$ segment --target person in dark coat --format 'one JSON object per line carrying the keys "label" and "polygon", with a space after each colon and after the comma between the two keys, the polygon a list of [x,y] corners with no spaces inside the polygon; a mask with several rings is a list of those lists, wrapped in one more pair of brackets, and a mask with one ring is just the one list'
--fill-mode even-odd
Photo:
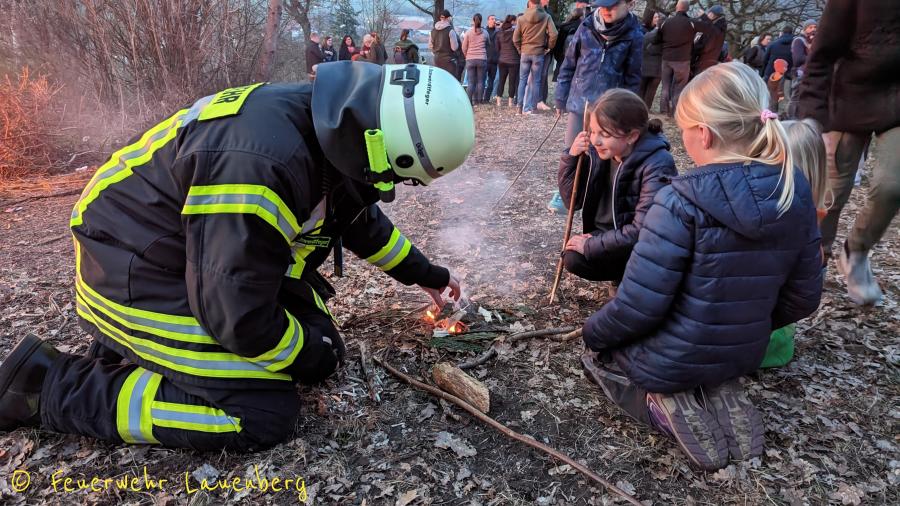
{"label": "person in dark coat", "polygon": [[686,150],[697,166],[659,190],[647,215],[616,296],[585,321],[583,333],[588,352],[582,357],[589,374],[626,413],[670,435],[694,464],[709,471],[727,466],[729,460],[748,460],[762,455],[765,425],[737,378],[758,369],[764,357],[772,330],[806,317],[819,307],[822,290],[820,239],[812,193],[803,173],[785,160],[787,139],[776,115],[767,110],[766,85],[753,69],[737,61],[713,66],[691,81],[680,98],[676,115]]}
{"label": "person in dark coat", "polygon": [[613,89],[603,94],[590,108],[591,125],[590,132],[584,131],[577,136],[568,152],[561,157],[558,175],[559,191],[566,205],[571,202],[574,178],[578,159],[585,152],[590,163],[585,165],[575,196],[575,209],[582,209],[584,234],[573,236],[567,245],[564,260],[566,269],[580,277],[595,281],[619,281],[636,242],[647,211],[650,207],[656,194],[677,171],[659,120],[649,120],[649,113],[641,98],[629,90]]}
{"label": "person in dark coat", "polygon": [[867,305],[877,303],[883,296],[870,266],[869,253],[880,241],[900,208],[900,72],[900,10],[895,2],[888,0],[831,0],[823,12],[801,84],[798,113],[801,118],[812,118],[824,127],[827,152],[829,185],[833,195],[833,202],[822,224],[823,246],[827,255],[831,254],[841,212],[851,194],[860,158],[874,133],[877,137],[874,169],[871,175],[867,203],[859,213],[846,241],[840,249],[838,266],[846,280],[849,296],[854,303]]}
{"label": "person in dark coat", "polygon": [[379,34],[373,32],[371,35],[371,43],[366,57],[366,61],[380,65],[386,64],[388,57],[386,50]]}
{"label": "person in dark coat", "polygon": [[348,60],[346,61],[352,60],[352,57],[358,53],[358,49],[356,47],[352,37],[350,35],[346,35],[343,39],[339,49],[338,55],[338,59],[341,61]]}
{"label": "person in dark coat", "polygon": [[570,40],[577,30],[584,18],[584,9],[576,7],[569,16],[558,28],[558,36],[553,51],[553,57],[556,63],[552,78],[552,82],[557,82],[559,72],[565,57],[566,49]]}
{"label": "person in dark coat", "polygon": [[652,105],[661,80],[662,44],[660,43],[656,33],[665,19],[665,15],[658,12],[653,14],[652,24],[644,38],[643,47],[642,75],[640,86],[639,95],[643,100],[649,111]]}
{"label": "person in dark coat", "polygon": [[794,38],[794,27],[790,26],[785,26],[782,31],[781,35],[770,43],[766,51],[763,76],[766,80],[774,71],[774,62],[778,59],[783,59],[789,64],[789,73],[793,65],[793,60],[791,52],[792,43]]}
{"label": "person in dark coat", "polygon": [[794,70],[789,102],[790,108],[787,113],[787,117],[791,119],[796,118],[799,95],[799,90],[805,71],[806,61],[817,32],[817,22],[814,20],[807,20],[803,25],[800,35],[793,40],[791,48],[792,58]]}
{"label": "person in dark coat", "polygon": [[318,33],[311,33],[310,39],[307,43],[306,56],[306,61],[307,73],[310,80],[314,80],[316,73],[316,67],[323,62],[325,57],[320,46],[320,39]]}
{"label": "person in dark coat", "polygon": [[508,79],[508,106],[517,105],[517,96],[519,77],[520,54],[513,42],[514,29],[513,24],[516,20],[515,15],[507,15],[498,32],[495,36],[495,46],[498,57],[497,105],[500,106],[504,88]]}
{"label": "person in dark coat", "polygon": [[695,44],[693,49],[695,57],[692,63],[692,77],[724,60],[723,51],[727,29],[727,24],[724,8],[720,5],[715,5],[693,21],[696,31],[702,34]]}
{"label": "person in dark coat", "polygon": [[690,72],[691,50],[696,30],[691,19],[687,15],[689,4],[688,0],[679,0],[676,5],[676,12],[661,25],[652,38],[656,42],[661,42],[662,48],[660,112],[665,115],[670,116],[674,113],[680,93],[689,80]]}
{"label": "person in dark coat", "polygon": [[743,58],[744,63],[758,71],[761,76],[763,76],[766,63],[766,50],[771,41],[771,36],[764,33],[755,38],[755,44],[746,51]]}
{"label": "person in dark coat", "polygon": [[333,37],[327,36],[324,40],[322,46],[321,45],[323,56],[323,62],[330,62],[337,61],[337,53],[333,45]]}
{"label": "person in dark coat", "polygon": [[485,29],[489,40],[486,46],[487,54],[487,62],[486,79],[482,101],[484,103],[488,103],[494,92],[498,68],[499,56],[497,52],[495,43],[497,34],[500,30],[495,15],[489,15],[487,19],[487,25]]}

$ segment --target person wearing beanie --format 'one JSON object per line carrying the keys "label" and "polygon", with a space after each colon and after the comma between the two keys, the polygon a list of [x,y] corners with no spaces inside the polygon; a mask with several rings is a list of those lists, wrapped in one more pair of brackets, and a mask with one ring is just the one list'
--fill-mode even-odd
{"label": "person wearing beanie", "polygon": [[816,35],[817,27],[817,22],[814,20],[807,20],[803,25],[801,35],[793,40],[791,46],[791,52],[793,63],[794,73],[791,88],[788,113],[788,118],[792,119],[796,117],[800,84],[805,73],[806,61]]}
{"label": "person wearing beanie", "polygon": [[695,44],[693,49],[694,57],[692,63],[692,77],[705,70],[719,63],[722,59],[723,50],[727,28],[727,22],[725,18],[725,9],[720,5],[716,5],[694,20],[694,26],[698,33],[702,34]]}

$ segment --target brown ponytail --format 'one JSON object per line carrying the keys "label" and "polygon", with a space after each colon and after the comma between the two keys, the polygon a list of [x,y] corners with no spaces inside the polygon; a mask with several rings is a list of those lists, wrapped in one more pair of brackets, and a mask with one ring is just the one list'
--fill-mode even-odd
{"label": "brown ponytail", "polygon": [[658,135],[662,130],[662,122],[657,119],[649,120],[649,111],[641,98],[631,91],[619,88],[607,90],[590,107],[590,116],[600,125],[602,130],[607,134],[614,137],[625,137],[635,129],[642,134],[648,131]]}

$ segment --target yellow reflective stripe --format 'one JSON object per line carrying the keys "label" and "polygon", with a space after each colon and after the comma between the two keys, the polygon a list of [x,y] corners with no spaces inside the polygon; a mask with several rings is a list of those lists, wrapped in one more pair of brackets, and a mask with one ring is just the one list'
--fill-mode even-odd
{"label": "yellow reflective stripe", "polygon": [[297,279],[301,278],[306,265],[306,258],[315,250],[315,246],[309,246],[298,243],[294,243],[292,247],[292,255],[293,263],[287,269],[286,276]]}
{"label": "yellow reflective stripe", "polygon": [[388,242],[388,243],[377,252],[366,259],[367,262],[372,263],[377,263],[387,255],[394,247],[400,239],[401,235],[400,231],[395,227],[393,230]]}
{"label": "yellow reflective stripe", "polygon": [[256,215],[274,227],[290,243],[299,233],[301,229],[293,213],[276,192],[262,185],[240,184],[220,184],[222,185],[194,186],[190,188],[182,212],[187,215],[196,214],[213,214],[236,213]]}
{"label": "yellow reflective stripe", "polygon": [[324,302],[316,291],[316,290],[311,288],[313,295],[315,303],[320,310],[322,310],[335,324],[339,323],[337,321],[329,310]]}
{"label": "yellow reflective stripe", "polygon": [[123,180],[131,175],[134,167],[144,164],[150,160],[155,152],[175,137],[179,128],[190,109],[183,109],[144,133],[139,140],[115,152],[106,163],[99,168],[83,191],[82,195],[73,210],[70,222],[71,227],[83,224],[83,215],[89,204],[95,200],[104,189],[113,184]]}
{"label": "yellow reflective stripe", "polygon": [[[166,322],[147,322],[156,324],[152,326],[141,324],[134,321],[134,317],[129,320],[102,305],[115,306],[120,311],[133,315],[137,310],[116,304],[108,299],[103,298],[80,279],[76,278],[76,292],[82,302],[88,305],[94,310],[99,311],[123,326],[133,330],[137,330],[169,339],[184,342],[203,344],[218,344],[217,341],[203,331],[201,326],[196,322],[192,324],[196,329],[196,333],[187,333],[159,328],[165,326]],[[98,303],[90,299],[94,297],[101,299],[103,304]],[[159,315],[175,318],[170,315]]]}
{"label": "yellow reflective stripe", "polygon": [[[101,332],[128,349],[143,359],[175,371],[196,376],[235,379],[258,379],[291,380],[290,375],[272,372],[254,364],[250,367],[234,368],[223,368],[230,366],[251,365],[249,360],[229,352],[198,352],[168,347],[147,339],[132,336],[113,326],[92,312],[91,308],[77,298],[76,313],[98,328]],[[199,367],[189,364],[201,364],[207,367]]]}
{"label": "yellow reflective stripe", "polygon": [[213,433],[241,432],[240,418],[230,416],[223,411],[212,407],[183,404],[160,401],[154,401],[152,405],[153,424],[156,426],[177,429],[199,431]]}
{"label": "yellow reflective stripe", "polygon": [[304,335],[302,327],[296,319],[290,313],[285,310],[285,314],[288,319],[288,326],[278,344],[272,349],[256,357],[248,359],[253,362],[269,362],[264,369],[275,372],[281,370],[292,364],[304,345]]}
{"label": "yellow reflective stripe", "polygon": [[407,257],[412,247],[412,243],[404,238],[404,244],[402,248],[398,254],[391,261],[384,265],[380,267],[383,271],[389,271],[395,267]]}
{"label": "yellow reflective stripe", "polygon": [[213,97],[211,102],[200,114],[198,119],[201,121],[238,114],[244,102],[251,92],[265,83],[256,83],[256,84],[226,89],[218,93]]}
{"label": "yellow reflective stripe", "polygon": [[160,442],[153,436],[152,429],[151,407],[163,376],[138,367],[126,378],[117,398],[116,419],[117,431],[125,443],[148,443],[157,444]]}

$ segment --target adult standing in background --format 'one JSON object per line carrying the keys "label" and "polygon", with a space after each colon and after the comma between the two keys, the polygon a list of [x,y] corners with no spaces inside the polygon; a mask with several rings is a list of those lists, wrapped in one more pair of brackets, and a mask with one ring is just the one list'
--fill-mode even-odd
{"label": "adult standing in background", "polygon": [[458,65],[457,51],[459,50],[461,44],[458,36],[452,24],[452,16],[449,10],[444,9],[441,13],[439,19],[435,24],[430,36],[429,46],[434,56],[434,65],[447,71],[459,79],[460,75]]}
{"label": "adult standing in background", "polygon": [[786,104],[785,110],[789,110],[790,106],[790,98],[793,70],[793,60],[791,52],[791,48],[794,37],[794,26],[788,25],[783,28],[781,35],[770,43],[766,51],[765,68],[763,76],[765,81],[769,81],[770,77],[775,71],[775,61],[781,59],[787,63],[787,69],[782,78],[782,89]]}
{"label": "adult standing in background", "polygon": [[643,48],[642,74],[639,93],[638,94],[643,100],[649,111],[655,98],[661,79],[662,45],[657,36],[656,37],[660,25],[665,21],[666,15],[660,12],[657,12],[653,14],[652,23],[644,37]]}
{"label": "adult standing in background", "polygon": [[861,155],[873,133],[877,136],[874,170],[870,177],[871,185],[866,205],[858,214],[846,241],[840,251],[838,266],[846,281],[849,297],[857,304],[876,304],[883,296],[871,269],[868,254],[880,240],[900,208],[900,81],[900,39],[900,13],[895,0],[830,0],[823,11],[818,32],[807,60],[799,95],[799,117],[816,119],[822,125],[826,142],[829,184],[834,200],[821,224],[822,244],[826,255],[830,255],[837,230],[840,214],[852,191]]}
{"label": "adult standing in background", "polygon": [[792,41],[791,52],[794,69],[794,73],[791,88],[789,107],[787,114],[789,118],[795,118],[797,113],[797,102],[799,98],[799,87],[805,73],[806,61],[817,31],[817,22],[814,20],[808,20],[803,25],[801,35],[797,37]]}
{"label": "adult standing in background", "polygon": [[385,48],[378,33],[372,31],[371,36],[371,42],[367,58],[367,61],[380,65],[387,63],[387,53]]}
{"label": "adult standing in background", "polygon": [[[538,82],[541,76],[544,59],[556,42],[557,36],[557,31],[551,17],[538,6],[539,0],[529,0],[526,12],[518,18],[513,36],[513,41],[521,56],[518,90],[518,97],[519,111],[525,114],[531,114],[539,97],[540,87]],[[528,94],[526,98],[526,89]]]}
{"label": "adult standing in background", "polygon": [[[552,79],[555,83],[558,78],[559,71],[564,60],[568,42],[575,33],[583,20],[584,16],[584,7],[575,7],[567,19],[558,28],[558,37],[552,53],[556,63],[553,74]],[[580,5],[580,1],[575,4]]]}
{"label": "adult standing in background", "polygon": [[322,45],[323,61],[326,62],[332,62],[337,60],[337,56],[336,51],[333,45],[333,38],[329,36],[326,36]]}
{"label": "adult standing in background", "polygon": [[317,66],[324,61],[324,56],[320,44],[320,36],[316,33],[310,33],[310,39],[307,43],[306,56],[306,65],[308,77],[311,81],[315,79],[316,71]]}
{"label": "adult standing in background", "polygon": [[[538,110],[550,110],[547,104],[549,91],[549,85],[548,81],[549,75],[549,71],[554,59],[551,53],[554,50],[556,43],[548,47],[549,51],[546,55],[544,59],[541,71],[541,76],[537,106]],[[557,30],[557,44],[559,39],[558,28],[549,7],[549,0],[540,0],[540,9],[544,11],[550,18],[551,22]]]}
{"label": "adult standing in background", "polygon": [[356,47],[352,37],[349,35],[345,35],[340,46],[338,54],[338,59],[341,61],[348,60],[352,60],[352,58],[358,51]]}
{"label": "adult standing in background", "polygon": [[687,14],[689,4],[689,0],[679,0],[676,5],[676,13],[661,25],[653,37],[654,42],[662,42],[661,73],[661,93],[660,112],[670,117],[674,115],[679,95],[689,81],[690,73],[691,51],[695,33],[693,23]]}
{"label": "adult standing in background", "polygon": [[764,74],[766,59],[766,50],[771,41],[771,35],[763,33],[756,37],[753,41],[751,46],[744,54],[743,60],[745,64],[757,70],[761,76]]}
{"label": "adult standing in background", "polygon": [[692,66],[692,77],[715,65],[722,61],[727,27],[724,8],[720,5],[715,5],[694,20],[694,29],[702,34],[693,48],[696,55],[696,61]]}
{"label": "adult standing in background", "polygon": [[514,24],[516,17],[512,15],[507,15],[504,21],[501,25],[500,30],[496,35],[495,44],[498,55],[498,72],[497,105],[501,105],[501,100],[506,82],[508,77],[508,106],[517,105],[517,94],[519,79],[520,55],[513,42]]}
{"label": "adult standing in background", "polygon": [[496,48],[495,42],[498,31],[496,16],[490,14],[487,19],[487,24],[485,31],[488,36],[488,43],[486,48],[487,54],[487,58],[486,81],[482,98],[482,103],[488,103],[493,93],[495,81],[497,74],[499,57]]}
{"label": "adult standing in background", "polygon": [[489,42],[489,36],[482,27],[482,17],[480,13],[476,13],[473,17],[473,26],[463,39],[462,50],[466,61],[467,89],[470,102],[474,105],[481,102],[484,95],[484,84],[487,65],[487,46]]}

